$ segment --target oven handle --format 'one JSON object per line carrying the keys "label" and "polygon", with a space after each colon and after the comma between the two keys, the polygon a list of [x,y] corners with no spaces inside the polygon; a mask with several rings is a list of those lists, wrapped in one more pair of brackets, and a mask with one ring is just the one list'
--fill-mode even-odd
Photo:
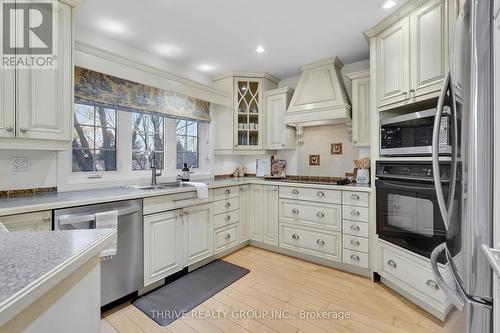
{"label": "oven handle", "polygon": [[[442,186],[440,180],[441,176],[439,166],[439,136],[441,119],[441,115],[443,111],[444,102],[447,90],[450,82],[450,78],[451,74],[449,69],[448,69],[441,93],[438,100],[436,113],[434,123],[433,129],[432,144],[432,164],[435,188],[437,200],[446,230],[450,229],[448,225],[449,220],[448,216],[448,212],[445,205],[445,201]],[[450,194],[450,199],[452,196]]]}
{"label": "oven handle", "polygon": [[424,187],[413,185],[404,185],[391,182],[387,181],[383,180],[385,181],[381,181],[382,183],[381,187],[380,185],[375,186],[379,189],[383,189],[384,187],[401,188],[409,190],[424,190],[426,191],[433,190],[434,186]]}

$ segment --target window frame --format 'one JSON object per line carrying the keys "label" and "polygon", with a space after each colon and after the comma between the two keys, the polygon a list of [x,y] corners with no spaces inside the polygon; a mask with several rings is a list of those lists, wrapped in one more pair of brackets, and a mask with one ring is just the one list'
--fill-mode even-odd
{"label": "window frame", "polygon": [[[180,136],[184,137],[185,141],[185,145],[187,146],[187,139],[190,137],[195,137],[195,136],[191,135],[187,135],[187,128],[189,125],[186,123],[188,122],[196,123],[196,162],[196,167],[191,168],[194,170],[200,169],[200,122],[195,120],[180,119],[176,119],[175,134],[175,142],[176,146],[175,157],[175,166],[176,170],[180,170],[184,167],[178,168],[177,165],[177,159],[179,152],[178,150],[177,152],[177,138]],[[186,129],[186,134],[184,135],[178,135],[177,132],[177,121],[185,121],[186,125],[184,126]],[[182,152],[183,156],[187,152]]]}
{"label": "window frame", "polygon": [[[165,171],[167,167],[166,159],[167,159],[167,128],[166,124],[169,119],[160,115],[154,114],[149,114],[145,112],[142,112],[144,114],[148,117],[157,116],[162,117],[162,132],[163,150],[161,151],[154,150],[153,153],[159,153],[159,152],[163,153],[163,162],[160,171]],[[130,167],[131,171],[135,173],[138,172],[147,171],[151,169],[133,169],[133,161],[134,163],[133,155],[134,151],[141,151],[134,149],[134,142],[130,139],[131,149],[130,162]],[[134,132],[143,132],[134,130],[133,115],[136,114],[140,114],[141,112],[129,112],[132,119],[131,134],[131,138],[132,140]],[[145,132],[146,136],[157,133],[159,132]],[[121,112],[126,112],[125,110]],[[147,152],[147,150],[144,151]]]}

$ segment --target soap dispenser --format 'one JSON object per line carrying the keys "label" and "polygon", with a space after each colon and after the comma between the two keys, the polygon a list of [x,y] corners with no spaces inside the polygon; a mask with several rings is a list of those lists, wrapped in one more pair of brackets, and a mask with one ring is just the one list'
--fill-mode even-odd
{"label": "soap dispenser", "polygon": [[189,181],[190,170],[189,169],[187,166],[187,163],[184,163],[184,166],[182,170],[181,176],[181,180],[184,181]]}

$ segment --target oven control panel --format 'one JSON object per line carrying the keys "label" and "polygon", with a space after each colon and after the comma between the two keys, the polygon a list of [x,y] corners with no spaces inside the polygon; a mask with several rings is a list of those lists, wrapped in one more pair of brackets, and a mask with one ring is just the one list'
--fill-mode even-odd
{"label": "oven control panel", "polygon": [[[392,162],[379,161],[376,165],[376,175],[380,177],[389,178],[397,178],[420,179],[426,181],[433,181],[433,170],[431,162],[400,162],[396,161]],[[444,163],[440,165],[440,171],[441,179],[445,181],[450,179],[451,165],[450,163]]]}

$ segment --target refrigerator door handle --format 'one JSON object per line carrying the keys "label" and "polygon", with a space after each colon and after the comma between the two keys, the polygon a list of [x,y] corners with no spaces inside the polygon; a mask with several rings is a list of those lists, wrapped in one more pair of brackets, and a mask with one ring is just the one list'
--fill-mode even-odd
{"label": "refrigerator door handle", "polygon": [[489,248],[486,244],[482,244],[481,248],[492,268],[494,273],[500,278],[500,251],[499,249],[495,249]]}
{"label": "refrigerator door handle", "polygon": [[[456,306],[459,311],[462,311],[464,307],[466,301],[466,297],[458,283],[459,282],[454,281],[454,289],[445,281],[438,267],[438,256],[446,250],[446,243],[442,243],[434,249],[431,255],[431,265],[433,273],[437,283],[442,290],[450,299],[452,303]],[[451,274],[456,281],[455,275],[452,271]],[[450,262],[450,270],[453,269]]]}
{"label": "refrigerator door handle", "polygon": [[433,127],[432,146],[432,164],[434,181],[437,199],[446,230],[450,229],[449,228],[449,221],[447,208],[445,202],[443,191],[441,183],[441,178],[439,166],[439,136],[441,120],[441,115],[443,111],[444,102],[445,98],[450,82],[451,72],[449,68],[438,100],[436,113]]}

